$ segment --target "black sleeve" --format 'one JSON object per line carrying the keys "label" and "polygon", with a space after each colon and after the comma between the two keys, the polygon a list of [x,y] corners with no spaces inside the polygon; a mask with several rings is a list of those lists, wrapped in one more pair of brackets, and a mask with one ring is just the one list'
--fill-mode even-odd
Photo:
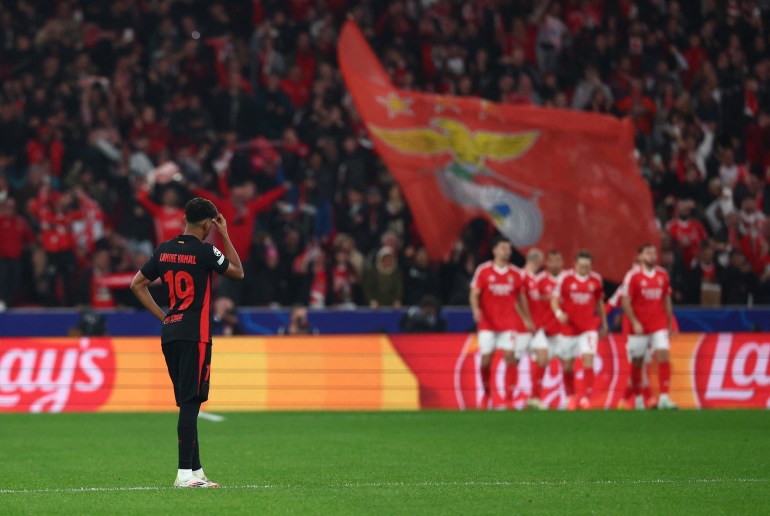
{"label": "black sleeve", "polygon": [[160,275],[157,258],[158,254],[157,249],[151,257],[140,270],[140,271],[148,280],[153,281],[159,277]]}
{"label": "black sleeve", "polygon": [[229,261],[219,249],[209,243],[204,243],[202,261],[203,265],[209,269],[213,270],[222,275],[228,269]]}

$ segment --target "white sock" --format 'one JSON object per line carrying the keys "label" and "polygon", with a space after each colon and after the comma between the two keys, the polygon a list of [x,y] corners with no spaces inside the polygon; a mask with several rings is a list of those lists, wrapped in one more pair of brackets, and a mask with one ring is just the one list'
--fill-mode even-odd
{"label": "white sock", "polygon": [[188,478],[192,476],[192,470],[190,469],[178,469],[178,477],[181,478]]}
{"label": "white sock", "polygon": [[204,475],[203,468],[201,467],[202,468],[192,471],[193,475],[197,476],[198,477],[203,477]]}

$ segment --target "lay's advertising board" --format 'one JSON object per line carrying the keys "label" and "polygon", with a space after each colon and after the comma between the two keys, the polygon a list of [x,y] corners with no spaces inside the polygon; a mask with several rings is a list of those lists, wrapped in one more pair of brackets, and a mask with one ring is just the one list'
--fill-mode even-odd
{"label": "lay's advertising board", "polygon": [[[475,409],[481,397],[481,381],[477,371],[480,358],[474,334],[438,334],[434,335],[392,335],[289,337],[222,337],[214,339],[210,398],[205,411],[311,410],[364,410]],[[175,411],[173,394],[158,338],[1,338],[0,343],[0,412],[94,412]],[[671,398],[682,408],[770,408],[770,334],[683,334],[672,339],[672,355]],[[601,341],[595,362],[594,407],[610,409],[616,407],[626,387],[629,375],[624,337],[613,335]],[[551,409],[563,407],[566,402],[559,363],[552,360],[544,378],[543,399]],[[531,389],[529,360],[522,360],[519,365],[519,386],[513,403],[522,408]],[[493,397],[501,406],[506,364],[497,356],[493,364]],[[657,388],[656,363],[648,368],[652,390]],[[581,377],[578,371],[578,392]]]}

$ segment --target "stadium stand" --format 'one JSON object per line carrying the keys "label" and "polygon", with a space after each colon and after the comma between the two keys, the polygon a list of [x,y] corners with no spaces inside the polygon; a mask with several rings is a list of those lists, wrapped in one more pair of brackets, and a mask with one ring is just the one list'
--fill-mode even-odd
{"label": "stadium stand", "polygon": [[342,22],[351,15],[359,24],[399,88],[481,97],[500,102],[609,113],[633,118],[640,169],[651,188],[662,235],[662,264],[670,272],[676,304],[770,304],[770,141],[770,13],[770,1],[576,0],[411,0],[407,1],[299,0],[175,0],[20,0],[0,5],[0,262],[0,306],[135,306],[127,284],[160,239],[179,230],[180,207],[195,194],[215,195],[226,205],[233,238],[245,261],[247,279],[242,288],[223,282],[218,289],[239,306],[415,306],[427,295],[446,304],[467,304],[469,275],[486,255],[493,228],[481,219],[466,229],[451,254],[439,263],[429,263],[401,192],[374,153],[336,66],[336,37]]}

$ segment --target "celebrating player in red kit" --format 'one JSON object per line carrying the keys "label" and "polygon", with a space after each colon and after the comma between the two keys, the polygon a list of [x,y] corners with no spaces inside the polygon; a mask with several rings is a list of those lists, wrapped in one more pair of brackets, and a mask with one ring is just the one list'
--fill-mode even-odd
{"label": "celebrating player in red kit", "polygon": [[671,409],[676,407],[669,397],[670,368],[669,355],[669,337],[672,332],[673,319],[670,281],[666,271],[657,265],[657,250],[653,244],[645,244],[639,248],[639,259],[641,267],[633,269],[627,274],[624,281],[622,305],[625,313],[631,323],[632,331],[628,338],[627,350],[631,365],[632,388],[637,398],[637,406],[644,406],[641,397],[642,371],[646,352],[651,348],[657,360],[660,385],[660,394],[657,407],[661,409]]}
{"label": "celebrating player in red kit", "polygon": [[470,303],[478,331],[478,343],[482,356],[480,370],[484,392],[480,407],[488,408],[491,397],[490,385],[491,365],[495,349],[502,349],[506,365],[506,402],[511,403],[517,377],[515,347],[517,315],[521,317],[529,333],[534,330],[524,290],[524,279],[521,270],[509,263],[512,250],[510,242],[501,237],[495,240],[492,247],[493,259],[478,266],[471,282]]}
{"label": "celebrating player in red kit", "polygon": [[[542,380],[540,364],[547,364],[548,354],[548,342],[544,339],[535,339],[535,335],[526,332],[522,320],[517,330],[516,348],[515,353],[517,361],[529,354],[532,355],[531,366],[532,392],[526,403],[528,408],[543,409],[539,393],[536,388],[538,378]],[[525,284],[525,292],[536,333],[540,327],[540,322],[543,318],[543,312],[537,282],[537,274],[543,266],[543,252],[535,247],[527,252],[526,261],[522,272]],[[551,312],[550,306],[546,309]]]}
{"label": "celebrating player in red kit", "polygon": [[[568,398],[568,409],[575,409],[577,404],[582,409],[591,409],[591,398],[594,379],[593,360],[597,350],[598,338],[606,336],[608,328],[604,304],[603,280],[599,274],[592,271],[592,257],[587,251],[581,251],[576,256],[574,269],[567,272],[562,276],[553,294],[552,307],[556,317],[562,324],[562,331],[557,345],[556,354],[562,361],[564,373],[564,385]],[[574,360],[582,354],[585,389],[578,403],[575,402],[574,375]],[[601,320],[600,333],[596,332]]]}
{"label": "celebrating player in red kit", "polygon": [[548,365],[549,358],[556,353],[558,335],[561,330],[561,325],[556,318],[551,306],[551,300],[556,286],[562,273],[563,261],[561,253],[556,250],[551,250],[546,254],[545,269],[535,276],[536,290],[539,299],[537,303],[538,309],[533,311],[533,318],[537,328],[532,340],[532,348],[535,352],[535,360],[532,365],[532,395],[528,402],[528,406],[532,408],[543,409],[547,408],[541,400],[543,379]]}

